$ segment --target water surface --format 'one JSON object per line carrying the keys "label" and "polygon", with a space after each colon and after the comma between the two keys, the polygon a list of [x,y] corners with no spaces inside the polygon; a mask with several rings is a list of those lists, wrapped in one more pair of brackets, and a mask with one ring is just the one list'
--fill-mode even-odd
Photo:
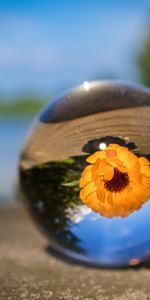
{"label": "water surface", "polygon": [[1,139],[0,148],[0,201],[4,200],[4,198],[10,201],[14,201],[12,194],[14,190],[17,180],[17,166],[18,158],[20,150],[22,144],[28,127],[31,119],[27,118],[18,117],[16,118],[1,118],[0,121],[0,141]]}

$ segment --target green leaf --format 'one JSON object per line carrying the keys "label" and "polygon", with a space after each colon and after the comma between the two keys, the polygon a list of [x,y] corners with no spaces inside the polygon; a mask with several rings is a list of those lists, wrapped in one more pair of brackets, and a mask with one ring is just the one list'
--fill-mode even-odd
{"label": "green leaf", "polygon": [[73,187],[78,185],[79,184],[79,180],[75,180],[71,182],[65,182],[61,184],[61,185],[69,187]]}

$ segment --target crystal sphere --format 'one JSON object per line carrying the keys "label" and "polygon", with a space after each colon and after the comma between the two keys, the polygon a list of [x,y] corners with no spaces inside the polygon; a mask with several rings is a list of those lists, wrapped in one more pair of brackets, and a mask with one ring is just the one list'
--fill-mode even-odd
{"label": "crystal sphere", "polygon": [[81,85],[61,95],[52,101],[37,115],[29,132],[20,156],[19,171],[21,188],[26,204],[37,223],[47,236],[51,246],[59,252],[81,262],[97,266],[108,266],[112,267],[134,265],[149,259],[150,255],[150,200],[150,186],[149,182],[150,176],[149,168],[150,148],[150,124],[149,120],[150,110],[150,90],[144,86],[115,81],[98,81],[94,82],[85,82]]}

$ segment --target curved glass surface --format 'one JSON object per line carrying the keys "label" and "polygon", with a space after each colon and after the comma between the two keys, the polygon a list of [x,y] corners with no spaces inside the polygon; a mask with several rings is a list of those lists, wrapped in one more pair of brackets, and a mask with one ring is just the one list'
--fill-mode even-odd
{"label": "curved glass surface", "polygon": [[115,144],[126,147],[137,156],[143,155],[148,161],[150,156],[150,124],[149,120],[150,108],[150,91],[144,87],[121,82],[99,81],[84,84],[62,95],[48,104],[46,108],[36,117],[29,133],[21,154],[19,167],[20,171],[20,183],[27,205],[35,218],[48,237],[51,245],[61,252],[80,261],[99,266],[117,266],[134,265],[148,259],[150,255],[150,235],[149,231],[150,223],[150,201],[146,202],[139,210],[135,211],[125,218],[119,217],[107,218],[94,211],[80,200],[79,178],[87,164],[86,158],[97,151],[101,151],[111,144]]}

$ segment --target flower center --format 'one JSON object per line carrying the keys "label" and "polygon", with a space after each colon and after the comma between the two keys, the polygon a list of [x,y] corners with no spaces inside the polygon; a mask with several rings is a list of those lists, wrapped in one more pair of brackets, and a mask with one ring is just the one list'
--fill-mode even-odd
{"label": "flower center", "polygon": [[129,177],[127,173],[123,173],[121,172],[116,168],[114,168],[114,174],[112,179],[110,180],[105,180],[105,184],[104,184],[106,189],[112,192],[121,192],[129,183]]}

